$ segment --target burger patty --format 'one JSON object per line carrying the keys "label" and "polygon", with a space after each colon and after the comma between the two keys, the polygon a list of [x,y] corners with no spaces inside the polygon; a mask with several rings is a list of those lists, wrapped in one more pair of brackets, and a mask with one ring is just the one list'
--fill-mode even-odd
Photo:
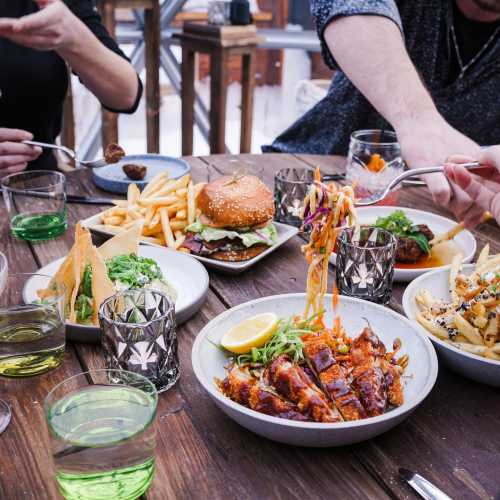
{"label": "burger patty", "polygon": [[[188,249],[194,254],[204,256],[211,256],[218,252],[235,252],[249,250],[238,238],[233,239],[227,238],[211,241],[206,241],[198,238],[196,234],[188,232],[182,246]],[[252,248],[259,245],[253,245]],[[266,244],[262,246],[267,248]]]}
{"label": "burger patty", "polygon": [[[409,263],[414,263],[416,262],[427,254],[413,238],[404,238],[398,237],[397,240],[396,256],[395,258],[396,262]],[[425,237],[429,242],[434,238],[434,234],[427,225],[423,224],[417,226],[419,230]]]}

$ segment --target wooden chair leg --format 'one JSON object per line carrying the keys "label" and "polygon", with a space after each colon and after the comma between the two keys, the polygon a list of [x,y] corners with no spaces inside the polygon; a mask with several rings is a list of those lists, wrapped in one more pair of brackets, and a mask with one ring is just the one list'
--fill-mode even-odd
{"label": "wooden chair leg", "polygon": [[225,136],[226,114],[227,95],[228,73],[228,60],[229,58],[227,50],[223,49],[216,49],[212,52],[210,64],[211,80],[210,111],[210,135],[209,133],[210,150],[211,154],[225,154]]}
{"label": "wooden chair leg", "polygon": [[240,153],[250,153],[251,151],[253,116],[254,93],[255,81],[255,52],[253,49],[250,54],[244,54],[242,57],[242,87],[241,110],[241,124],[240,147]]}
{"label": "wooden chair leg", "polygon": [[[102,112],[102,144],[104,149],[109,144],[118,142],[118,115],[103,109]],[[108,0],[104,1],[100,0],[98,3],[102,18],[103,24],[111,36],[115,39],[115,27],[116,23],[115,16],[115,0]]]}
{"label": "wooden chair leg", "polygon": [[160,86],[159,82],[160,46],[160,6],[159,2],[154,2],[152,8],[145,10],[145,55],[146,77],[146,108],[147,130],[147,147],[148,153],[159,153],[160,149]]}
{"label": "wooden chair leg", "polygon": [[182,77],[181,93],[182,113],[182,156],[189,156],[193,154],[193,138],[194,116],[195,84],[195,53],[187,48],[182,48],[182,61],[181,65]]}

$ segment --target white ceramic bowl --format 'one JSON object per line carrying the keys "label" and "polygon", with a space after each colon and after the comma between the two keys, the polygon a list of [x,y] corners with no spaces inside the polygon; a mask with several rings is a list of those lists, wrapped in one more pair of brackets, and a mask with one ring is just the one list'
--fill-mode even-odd
{"label": "white ceramic bowl", "polygon": [[[436,354],[429,339],[404,317],[382,306],[348,297],[340,297],[339,311],[345,328],[351,337],[357,336],[366,325],[365,317],[390,350],[395,337],[400,337],[403,345],[400,352],[409,354],[410,359],[404,380],[404,405],[383,415],[353,422],[331,423],[298,422],[265,415],[235,403],[220,393],[214,382],[214,378],[224,379],[227,359],[224,353],[216,347],[225,331],[243,319],[259,313],[273,311],[280,317],[288,317],[303,311],[305,303],[305,294],[288,294],[262,298],[239,305],[219,315],[206,325],[196,338],[192,351],[192,364],[196,376],[209,395],[223,412],[244,427],[264,437],[284,443],[301,446],[320,447],[339,446],[351,444],[369,439],[390,429],[405,419],[426,397],[435,383],[438,369]],[[326,323],[332,324],[331,296],[326,296]]]}
{"label": "white ceramic bowl", "polygon": [[[446,232],[457,224],[455,221],[432,213],[403,207],[383,206],[374,206],[372,207],[362,207],[357,209],[358,218],[361,224],[374,224],[378,217],[386,217],[397,210],[401,210],[405,212],[409,219],[413,221],[416,225],[421,224],[427,224],[436,236]],[[476,240],[471,232],[467,230],[463,230],[453,239],[462,250],[464,255],[464,262],[469,262],[473,259],[477,246]],[[394,274],[394,280],[400,282],[408,282],[425,273],[431,270],[449,268],[449,266],[444,266],[437,268],[424,268],[410,269],[398,268],[396,263]],[[332,254],[331,260],[334,264],[336,260],[336,254]]]}
{"label": "white ceramic bowl", "polygon": [[[448,281],[449,269],[439,269],[425,274],[413,281],[406,289],[403,298],[403,306],[406,316],[415,323],[418,329],[429,336],[437,350],[441,360],[451,369],[464,376],[478,382],[494,386],[500,388],[500,361],[492,360],[461,350],[441,340],[430,333],[417,323],[416,316],[419,311],[415,298],[419,291],[426,288],[435,298],[449,300]],[[474,269],[474,264],[463,265],[463,274],[470,274]]]}
{"label": "white ceramic bowl", "polygon": [[[189,255],[164,248],[139,245],[139,256],[150,258],[156,261],[166,279],[176,291],[177,297],[175,305],[176,323],[180,324],[186,321],[199,310],[205,300],[209,285],[209,277],[205,268],[196,260]],[[58,270],[65,258],[61,258],[48,264],[38,271],[39,275],[32,278],[27,282],[23,293],[25,301],[29,302],[37,299],[37,290],[46,287],[49,279],[44,276],[53,276]],[[93,343],[100,343],[100,330],[97,326],[74,324],[66,322],[66,330],[68,339],[76,342]]]}

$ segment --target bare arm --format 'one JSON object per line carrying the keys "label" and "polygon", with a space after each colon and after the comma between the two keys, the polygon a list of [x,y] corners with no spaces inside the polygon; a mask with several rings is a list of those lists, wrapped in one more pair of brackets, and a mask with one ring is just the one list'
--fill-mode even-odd
{"label": "bare arm", "polygon": [[138,91],[138,81],[136,72],[130,63],[103,45],[83,23],[76,19],[75,28],[78,33],[76,38],[78,42],[57,50],[62,58],[70,65],[72,69],[80,78],[86,87],[104,104],[109,108],[121,110],[131,108],[135,102]]}
{"label": "bare arm", "polygon": [[413,118],[424,117],[435,117],[438,113],[430,95],[425,88],[406,50],[401,32],[396,24],[389,19],[379,16],[356,16],[340,17],[329,24],[325,30],[325,39],[331,52],[342,69],[352,82],[380,113],[396,128],[407,120],[410,113]]}
{"label": "bare arm", "polygon": [[0,36],[4,36],[16,43],[40,50],[54,50],[66,61],[79,76],[86,85],[104,105],[113,109],[124,110],[130,109],[133,105],[137,96],[139,84],[136,73],[130,63],[103,45],[80,19],[73,14],[64,3],[59,0],[36,0],[42,10],[18,19],[0,19]]}
{"label": "bare arm", "polygon": [[[393,21],[381,16],[355,15],[335,19],[325,29],[324,36],[329,49],[343,71],[352,82],[390,124],[394,127],[401,145],[404,158],[410,167],[415,167],[442,163],[451,155],[458,152],[470,156],[477,157],[479,146],[448,124],[440,114],[420,78],[406,50],[401,32]],[[443,174],[431,174],[425,179],[437,203],[448,204],[453,194],[453,201],[450,206],[458,218],[468,217],[472,203],[465,193],[455,187],[452,191]]]}

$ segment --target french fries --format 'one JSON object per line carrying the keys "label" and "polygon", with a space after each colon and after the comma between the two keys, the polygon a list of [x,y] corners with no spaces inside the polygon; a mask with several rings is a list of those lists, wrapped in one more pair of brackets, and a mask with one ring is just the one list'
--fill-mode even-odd
{"label": "french fries", "polygon": [[136,184],[129,184],[126,200],[113,200],[113,206],[100,214],[100,224],[93,227],[96,229],[117,234],[139,221],[143,222],[142,236],[141,240],[148,243],[165,246],[176,250],[190,252],[182,246],[186,237],[184,233],[186,227],[194,222],[199,212],[196,205],[196,200],[205,183],[194,184],[189,174],[175,180],[169,179],[166,171],[156,175],[147,185],[141,193]]}
{"label": "french fries", "polygon": [[415,296],[415,301],[420,310],[416,319],[430,333],[452,345],[466,352],[494,360],[500,360],[500,255],[489,256],[489,245],[486,245],[480,253],[474,271],[468,276],[461,273],[462,265],[462,256],[457,256],[453,259],[449,274],[449,284],[450,300],[440,300],[435,298],[426,290],[422,290]]}

